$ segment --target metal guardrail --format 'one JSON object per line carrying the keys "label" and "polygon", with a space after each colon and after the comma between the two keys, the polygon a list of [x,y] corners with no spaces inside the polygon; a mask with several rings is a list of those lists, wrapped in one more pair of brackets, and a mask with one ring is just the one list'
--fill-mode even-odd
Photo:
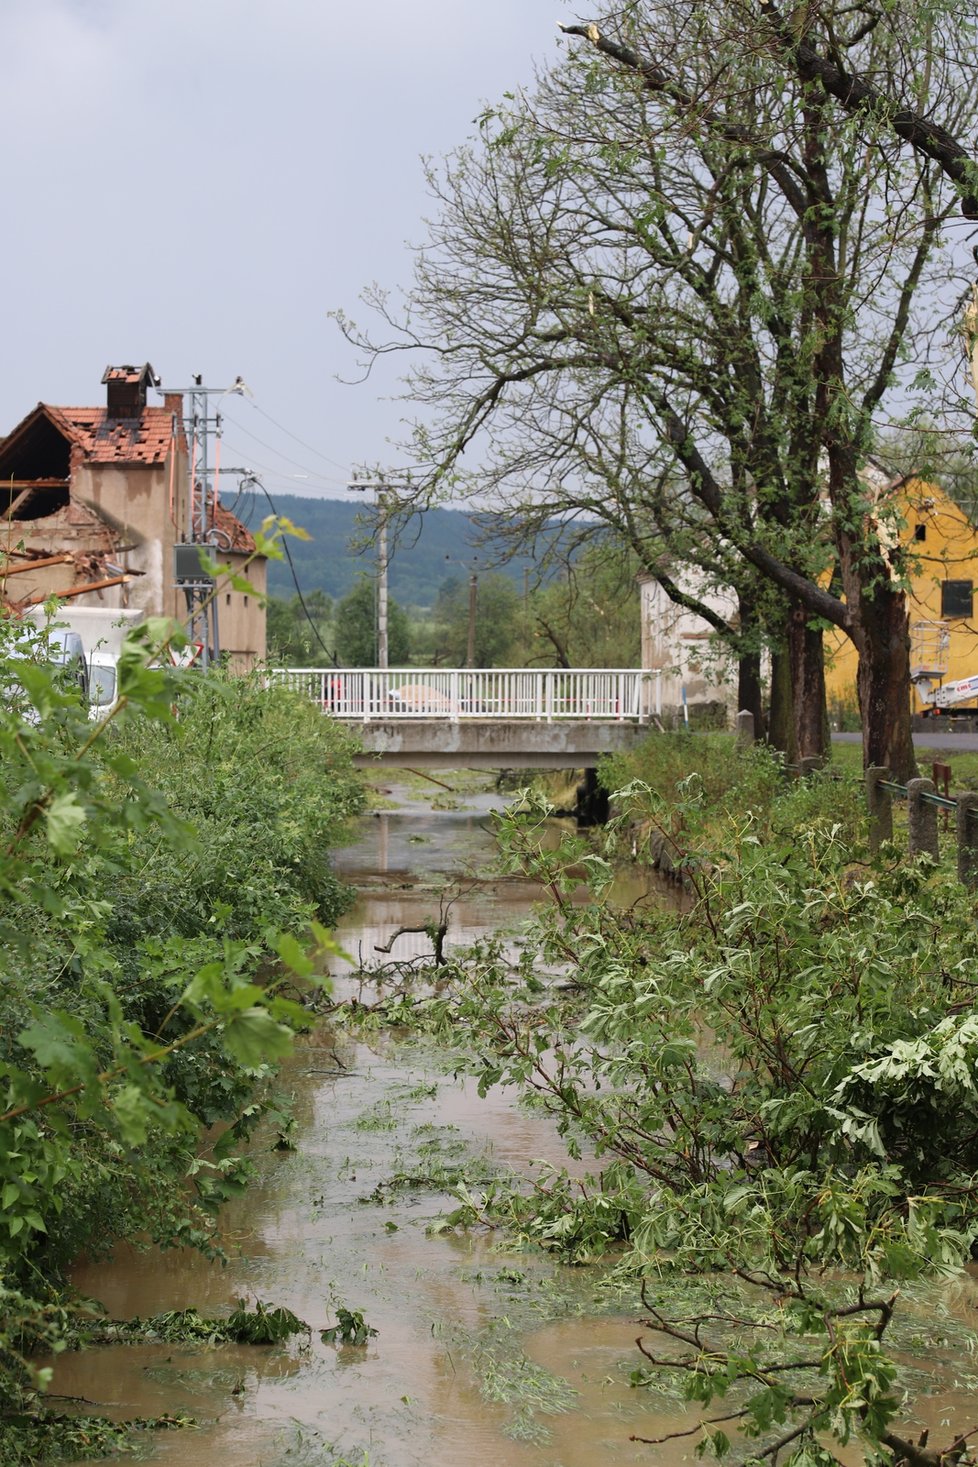
{"label": "metal guardrail", "polygon": [[954,812],[958,880],[971,891],[978,887],[978,793],[964,790],[955,799],[936,793],[936,780],[921,778],[904,785],[889,779],[887,769],[872,767],[864,771],[869,818],[869,841],[871,850],[878,851],[883,844],[893,840],[892,804],[894,799],[906,799],[908,807],[908,847],[911,857],[924,854],[938,861],[940,852],[937,811]]}
{"label": "metal guardrail", "polygon": [[[922,804],[930,806],[946,811],[957,811],[959,801],[921,789],[917,796]],[[894,797],[904,799],[908,798],[909,792],[906,786],[887,780],[877,780],[877,787],[887,792]]]}
{"label": "metal guardrail", "polygon": [[658,671],[631,669],[342,669],[278,668],[267,671],[268,680],[297,689],[337,718],[366,722],[372,719],[529,721],[608,720],[644,723],[661,714],[661,677]]}

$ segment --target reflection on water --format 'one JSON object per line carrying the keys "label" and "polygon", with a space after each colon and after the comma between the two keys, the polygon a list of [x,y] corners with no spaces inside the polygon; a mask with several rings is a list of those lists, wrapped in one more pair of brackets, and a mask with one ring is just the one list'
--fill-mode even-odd
{"label": "reflection on water", "polygon": [[[311,1337],[284,1348],[119,1346],[58,1358],[57,1391],[97,1402],[116,1415],[190,1413],[200,1429],[153,1436],[150,1458],[173,1467],[189,1467],[213,1458],[226,1467],[348,1460],[376,1467],[455,1467],[467,1463],[512,1467],[592,1467],[597,1460],[648,1461],[648,1449],[628,1443],[629,1434],[656,1435],[663,1427],[626,1383],[634,1362],[634,1318],[596,1319],[591,1272],[561,1268],[539,1254],[506,1253],[490,1233],[429,1235],[425,1226],[456,1203],[444,1190],[463,1155],[482,1157],[485,1169],[564,1161],[563,1146],[545,1115],[516,1107],[507,1092],[480,1100],[471,1084],[443,1074],[434,1057],[381,1040],[370,1048],[324,1026],[299,1044],[281,1082],[294,1095],[298,1151],[257,1151],[258,1183],[228,1211],[224,1223],[227,1265],[209,1263],[195,1254],[119,1251],[112,1262],[79,1268],[74,1282],[117,1318],[190,1307],[221,1313],[241,1297],[283,1304],[312,1325]],[[337,863],[362,894],[337,936],[357,957],[370,955],[401,926],[419,926],[445,905],[451,947],[521,923],[538,893],[528,882],[485,874],[493,853],[486,822],[502,798],[482,794],[449,811],[418,802],[364,819],[362,837]],[[318,1338],[341,1306],[360,1310],[378,1333],[365,1348],[325,1345]],[[431,949],[426,936],[400,937],[390,955],[402,959]]]}

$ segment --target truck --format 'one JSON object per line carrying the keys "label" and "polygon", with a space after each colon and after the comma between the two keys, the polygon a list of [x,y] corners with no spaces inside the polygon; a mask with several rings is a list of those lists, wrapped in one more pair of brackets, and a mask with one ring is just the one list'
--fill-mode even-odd
{"label": "truck", "polygon": [[911,680],[922,706],[920,710],[922,717],[978,715],[978,674],[944,682],[949,668],[950,629],[947,621],[916,621],[911,624]]}
{"label": "truck", "polygon": [[126,632],[141,621],[145,614],[142,610],[105,607],[85,607],[63,604],[49,617],[42,606],[33,609],[27,614],[37,626],[48,629],[52,635],[61,638],[71,637],[73,647],[79,644],[84,649],[85,689],[88,698],[90,717],[98,719],[104,716],[115,702],[117,694],[117,664]]}
{"label": "truck", "polygon": [[954,715],[978,715],[978,675],[973,675],[924,690],[918,685],[922,700],[926,698],[928,705],[922,711],[923,716]]}

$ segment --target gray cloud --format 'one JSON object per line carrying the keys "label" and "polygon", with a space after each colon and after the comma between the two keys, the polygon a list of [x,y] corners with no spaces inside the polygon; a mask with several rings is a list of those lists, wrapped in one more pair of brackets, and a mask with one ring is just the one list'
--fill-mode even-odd
{"label": "gray cloud", "polygon": [[149,359],[168,385],[184,385],[194,371],[216,386],[242,373],[263,410],[326,457],[304,450],[244,402],[228,409],[227,456],[263,467],[278,490],[338,493],[353,462],[383,460],[404,408],[379,399],[397,388],[393,378],[353,389],[332,380],[352,368],[351,356],[326,314],[336,306],[355,313],[359,290],[376,279],[393,288],[408,282],[412,262],[404,241],[419,238],[426,205],[420,155],[446,153],[470,134],[481,103],[531,80],[533,59],[553,56],[561,2],[500,0],[489,10],[465,0],[378,0],[357,7],[313,0],[172,0],[164,7],[123,0],[6,0],[0,18],[6,77],[2,100],[8,205],[4,231],[6,347],[0,365],[0,433],[7,431],[38,401],[97,403],[105,364]]}

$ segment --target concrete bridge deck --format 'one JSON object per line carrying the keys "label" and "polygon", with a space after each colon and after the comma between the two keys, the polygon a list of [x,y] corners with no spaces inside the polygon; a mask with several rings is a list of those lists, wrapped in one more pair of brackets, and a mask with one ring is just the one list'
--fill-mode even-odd
{"label": "concrete bridge deck", "polygon": [[470,719],[453,723],[445,720],[372,720],[366,723],[343,720],[361,742],[364,752],[353,760],[360,766],[374,765],[427,767],[508,768],[594,768],[603,755],[627,750],[650,730],[646,727],[622,721],[610,721],[530,723]]}

